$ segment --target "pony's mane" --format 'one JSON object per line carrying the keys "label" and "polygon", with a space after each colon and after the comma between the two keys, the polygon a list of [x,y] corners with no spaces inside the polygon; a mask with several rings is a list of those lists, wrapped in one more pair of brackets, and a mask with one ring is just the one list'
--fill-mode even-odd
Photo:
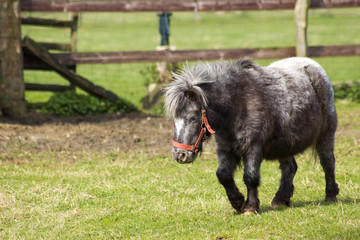
{"label": "pony's mane", "polygon": [[173,74],[173,82],[165,87],[165,109],[168,117],[175,118],[177,109],[184,105],[185,92],[189,91],[194,93],[198,96],[204,107],[207,107],[208,101],[202,85],[204,84],[213,83],[217,81],[226,81],[231,72],[238,71],[242,71],[242,69],[256,68],[259,67],[249,59],[244,59],[233,62],[225,62],[221,61],[214,63],[198,63],[190,67],[188,63],[184,64],[182,70]]}
{"label": "pony's mane", "polygon": [[173,82],[165,87],[165,108],[166,112],[169,117],[175,118],[176,112],[179,107],[183,104],[185,95],[184,92],[189,91],[195,93],[199,97],[202,102],[203,106],[206,107],[208,102],[206,95],[204,91],[201,86],[203,84],[215,82],[220,71],[218,64],[199,63],[191,67],[186,63],[181,70],[173,74]]}

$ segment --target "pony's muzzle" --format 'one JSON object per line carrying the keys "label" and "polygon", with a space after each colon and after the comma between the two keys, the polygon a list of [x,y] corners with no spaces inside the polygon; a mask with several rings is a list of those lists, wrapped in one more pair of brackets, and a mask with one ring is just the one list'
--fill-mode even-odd
{"label": "pony's muzzle", "polygon": [[196,154],[190,151],[174,147],[173,146],[172,153],[172,154],[174,158],[177,162],[182,164],[189,163],[193,162],[195,160]]}

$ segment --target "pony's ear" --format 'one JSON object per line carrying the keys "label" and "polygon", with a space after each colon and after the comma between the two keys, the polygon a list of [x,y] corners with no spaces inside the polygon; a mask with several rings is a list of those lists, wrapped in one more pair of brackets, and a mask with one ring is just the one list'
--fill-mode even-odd
{"label": "pony's ear", "polygon": [[185,97],[191,101],[192,101],[196,100],[196,96],[197,96],[195,92],[191,90],[188,90],[184,91],[184,93]]}

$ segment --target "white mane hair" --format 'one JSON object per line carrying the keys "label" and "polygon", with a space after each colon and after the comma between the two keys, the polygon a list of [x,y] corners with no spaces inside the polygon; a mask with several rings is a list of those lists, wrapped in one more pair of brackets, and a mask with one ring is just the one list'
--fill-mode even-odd
{"label": "white mane hair", "polygon": [[207,105],[207,98],[205,93],[200,85],[203,84],[215,82],[224,72],[228,63],[217,63],[213,64],[207,63],[198,63],[191,67],[186,63],[180,71],[176,73],[172,73],[173,75],[173,82],[165,87],[165,108],[166,112],[169,117],[175,118],[176,112],[178,107],[182,104],[184,96],[184,91],[192,91],[196,93],[200,98],[204,107],[208,106]]}

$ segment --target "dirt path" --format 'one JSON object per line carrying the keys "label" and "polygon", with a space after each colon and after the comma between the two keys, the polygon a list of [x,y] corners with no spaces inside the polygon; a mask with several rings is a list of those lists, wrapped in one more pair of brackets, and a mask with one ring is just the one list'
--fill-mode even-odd
{"label": "dirt path", "polygon": [[97,151],[122,151],[138,149],[143,149],[149,151],[154,151],[162,149],[171,149],[172,131],[172,123],[163,117],[146,115],[138,113],[122,114],[118,115],[114,114],[110,114],[97,116],[83,117],[60,118],[34,113],[29,113],[26,118],[20,119],[11,119],[0,116],[0,149],[2,152],[7,151],[7,147],[16,145],[21,146],[23,150],[32,152],[51,151],[82,151],[86,150]]}
{"label": "dirt path", "polygon": [[[108,114],[96,116],[60,118],[52,116],[36,113],[28,113],[26,117],[21,119],[11,119],[0,116],[0,158],[7,158],[6,155],[13,155],[17,152],[35,153],[48,152],[82,152],[86,151],[103,152],[144,151],[154,153],[165,152],[170,155],[172,138],[172,122],[161,116],[155,116],[138,113],[120,114]],[[359,119],[360,111],[358,109],[339,114],[339,124],[337,132],[337,138],[349,136],[354,138],[360,142],[360,123],[355,119]],[[204,151],[215,152],[216,146],[213,138],[204,147]],[[351,119],[347,116],[351,114]]]}

